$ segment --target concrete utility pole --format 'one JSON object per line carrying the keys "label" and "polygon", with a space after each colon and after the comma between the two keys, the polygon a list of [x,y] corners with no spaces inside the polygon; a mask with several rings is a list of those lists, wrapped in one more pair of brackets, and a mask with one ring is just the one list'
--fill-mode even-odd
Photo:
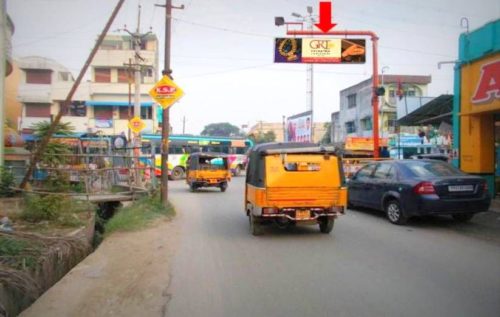
{"label": "concrete utility pole", "polygon": [[7,39],[7,25],[6,4],[6,0],[0,0],[0,120],[1,124],[0,129],[0,166],[4,166],[4,133],[5,111],[5,104],[6,100],[5,93],[5,85],[6,63],[7,47],[6,43]]}
{"label": "concrete utility pole", "polygon": [[94,46],[78,76],[66,98],[62,104],[48,131],[46,136],[41,142],[32,159],[25,175],[19,187],[24,189],[32,174],[34,167],[41,157],[42,156],[49,141],[59,124],[64,111],[70,104],[74,94],[78,87],[90,64],[98,50],[102,42],[124,2],[126,0],[119,0],[104,28]]}
{"label": "concrete utility pole", "polygon": [[[169,108],[163,110],[162,115],[162,144],[161,167],[161,199],[163,206],[167,207],[168,201],[168,141],[170,125],[169,122]],[[172,70],[170,65],[171,41],[171,28],[172,10],[173,8],[180,9],[184,9],[184,4],[179,7],[174,7],[172,4],[172,0],[166,0],[166,5],[160,5],[156,4],[156,6],[165,7],[165,15],[166,19],[165,26],[165,33],[164,68],[162,74],[172,78]]]}
{"label": "concrete utility pole", "polygon": [[[309,62],[306,66],[306,72],[307,76],[306,83],[306,107],[307,111],[311,111],[311,122],[310,141],[313,142],[314,138],[314,100],[313,96],[314,82],[313,78],[314,76],[313,70],[314,72],[313,64]],[[300,14],[296,13],[292,13],[292,17],[293,16],[300,19],[307,24],[307,30],[312,33],[313,27],[316,21],[313,15],[313,9],[310,5],[307,8],[307,15],[304,16]]]}

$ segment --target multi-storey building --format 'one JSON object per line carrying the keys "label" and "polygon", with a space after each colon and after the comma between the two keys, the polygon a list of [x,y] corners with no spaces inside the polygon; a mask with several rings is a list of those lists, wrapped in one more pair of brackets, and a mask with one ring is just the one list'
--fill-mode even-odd
{"label": "multi-storey building", "polygon": [[[273,131],[276,137],[275,142],[284,142],[284,127],[283,123],[273,123],[260,121],[251,127],[247,135],[255,135],[260,133],[264,134],[270,131]],[[317,143],[320,142],[326,132],[325,123],[323,122],[314,122],[313,142]]]}
{"label": "multi-storey building", "polygon": [[[72,99],[71,105],[64,110],[61,122],[70,122],[77,132],[95,132],[100,131],[106,135],[128,134],[128,120],[134,116],[133,110],[134,96],[133,69],[128,64],[134,61],[134,53],[133,40],[132,36],[108,35],[104,40],[90,66],[90,80],[81,83]],[[59,111],[70,89],[74,82],[74,78],[69,70],[55,61],[41,57],[27,57],[19,60],[19,66],[22,71],[21,82],[18,92],[18,99],[23,105],[20,129],[24,134],[31,134],[31,128],[34,123],[42,121],[50,121]],[[156,110],[148,92],[157,80],[158,58],[158,45],[156,36],[148,35],[142,39],[140,52],[141,60],[141,83],[140,88],[141,116],[146,126],[144,132],[155,132],[158,125]]]}
{"label": "multi-storey building", "polygon": [[[332,122],[332,126],[339,127],[334,136],[333,142],[343,142],[347,136],[369,137],[373,135],[372,86],[372,79],[370,78],[355,85],[347,88],[340,92],[340,109],[337,122]],[[381,97],[381,102],[379,108],[379,124],[381,137],[387,137],[389,133],[393,132],[396,120],[398,99],[406,97],[418,97],[427,95],[427,86],[431,81],[431,76],[397,75],[386,75],[380,77],[380,81],[385,89],[385,95]],[[398,90],[402,91],[398,95]]]}

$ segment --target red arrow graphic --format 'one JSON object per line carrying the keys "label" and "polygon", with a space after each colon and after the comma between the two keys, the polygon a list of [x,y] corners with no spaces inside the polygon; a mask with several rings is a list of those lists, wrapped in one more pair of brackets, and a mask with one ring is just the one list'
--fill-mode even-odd
{"label": "red arrow graphic", "polygon": [[315,26],[322,30],[325,33],[336,26],[337,24],[331,22],[332,18],[332,3],[330,2],[320,2],[320,10],[319,23],[316,23]]}

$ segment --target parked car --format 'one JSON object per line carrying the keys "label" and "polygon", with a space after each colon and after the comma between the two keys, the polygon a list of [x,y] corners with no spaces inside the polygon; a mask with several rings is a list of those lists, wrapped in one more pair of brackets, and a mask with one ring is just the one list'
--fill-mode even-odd
{"label": "parked car", "polygon": [[488,211],[491,201],[486,182],[483,178],[466,174],[449,164],[438,160],[396,160],[368,164],[359,170],[351,179],[348,184],[348,202],[350,206],[356,206],[372,208],[385,211],[389,222],[396,224],[404,224],[410,217],[437,214],[444,215],[449,214],[457,221],[465,222],[471,219],[475,213]]}
{"label": "parked car", "polygon": [[409,158],[414,159],[427,159],[438,160],[447,162],[449,161],[449,157],[447,155],[443,154],[416,154],[418,155],[413,155]]}

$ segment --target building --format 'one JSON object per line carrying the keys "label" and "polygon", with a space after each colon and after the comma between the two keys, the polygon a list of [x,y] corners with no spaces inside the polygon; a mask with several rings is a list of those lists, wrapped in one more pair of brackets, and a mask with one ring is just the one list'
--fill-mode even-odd
{"label": "building", "polygon": [[[251,127],[247,135],[255,135],[260,133],[263,134],[270,131],[274,132],[276,137],[275,142],[284,142],[284,136],[285,128],[283,123],[272,123],[260,121]],[[315,143],[320,142],[327,130],[323,121],[318,123],[314,123],[314,133],[313,138]]]}
{"label": "building", "polygon": [[[91,78],[89,94],[90,99],[85,102],[87,112],[86,116],[89,120],[88,124],[91,129],[100,130],[105,134],[114,135],[128,132],[128,120],[134,116],[133,108],[129,106],[129,92],[132,106],[134,102],[134,95],[133,70],[126,65],[134,62],[134,38],[129,35],[110,35],[106,36],[90,66]],[[157,112],[150,97],[148,92],[158,80],[158,41],[155,35],[151,34],[142,38],[140,45],[141,67],[141,85],[140,89],[141,111],[140,115],[146,126],[143,132],[154,133],[158,127]]]}
{"label": "building", "polygon": [[[340,107],[337,124],[332,122],[332,126],[338,126],[339,130],[334,137],[333,142],[343,142],[347,136],[364,137],[369,137],[373,135],[372,108],[372,79],[370,78],[345,89],[340,92]],[[385,89],[385,95],[381,97],[379,109],[379,118],[380,136],[385,137],[394,132],[397,114],[397,106],[399,101],[406,98],[419,97],[427,95],[427,86],[431,81],[431,76],[398,75],[386,75],[379,78],[381,84]]]}
{"label": "building", "polygon": [[500,39],[500,18],[476,30],[461,34],[459,40],[459,58],[455,68],[455,76],[452,118],[453,122],[453,146],[457,159],[453,162],[464,172],[483,176],[488,182],[488,188],[493,196],[499,191],[500,185]]}
{"label": "building", "polygon": [[[61,121],[71,123],[77,133],[95,132],[100,131],[106,135],[127,134],[129,118],[133,117],[134,84],[129,79],[130,68],[127,64],[134,56],[132,36],[108,35],[104,40],[90,66],[90,80],[80,84],[73,98],[71,105],[65,109]],[[67,68],[55,61],[41,57],[33,56],[20,59],[18,64],[21,71],[21,76],[17,99],[22,103],[22,114],[19,127],[24,135],[31,135],[33,124],[42,121],[51,121],[58,112],[74,82],[73,76]],[[156,71],[158,67],[158,45],[156,36],[148,35],[142,39],[140,54],[142,58],[141,65],[141,117],[147,127],[142,132],[155,133],[158,126],[157,112],[148,93],[158,79]],[[129,95],[132,107],[129,107]]]}
{"label": "building", "polygon": [[[47,58],[36,56],[32,56],[19,59],[20,81],[17,93],[17,99],[22,105],[21,118],[19,122],[19,129],[24,136],[28,138],[33,133],[32,128],[34,124],[44,121],[50,122],[53,118],[58,113],[62,103],[66,98],[68,92],[74,81],[70,71],[67,68],[55,61]],[[86,100],[88,97],[88,85],[81,85],[75,95],[75,100]],[[80,124],[70,116],[61,118],[63,122],[70,122],[78,130],[86,130],[86,126],[78,125]]]}

